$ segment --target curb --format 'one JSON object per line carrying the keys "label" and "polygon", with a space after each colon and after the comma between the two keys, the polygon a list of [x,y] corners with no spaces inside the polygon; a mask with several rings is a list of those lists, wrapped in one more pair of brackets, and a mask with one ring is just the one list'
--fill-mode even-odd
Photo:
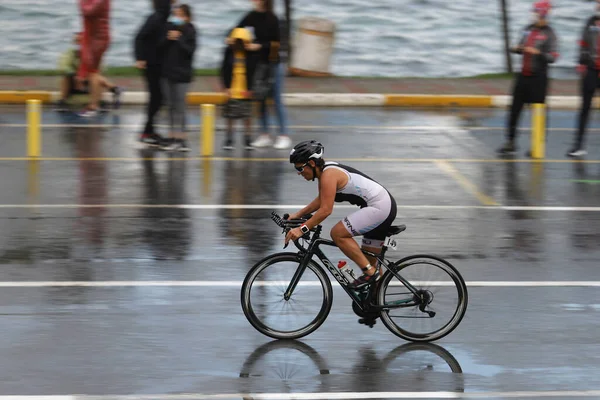
{"label": "curb", "polygon": [[[284,103],[289,106],[357,107],[432,107],[503,108],[509,106],[512,100],[511,96],[461,95],[431,95],[373,94],[345,93],[288,93],[283,95]],[[45,103],[50,103],[59,99],[59,92],[45,91],[0,91],[0,104],[25,104],[27,100],[34,99],[40,100]],[[187,94],[187,103],[191,105],[212,104],[218,105],[225,103],[226,97],[223,93],[215,92],[192,92]],[[581,101],[579,96],[547,96],[547,105],[552,108],[565,109],[578,109]],[[122,104],[146,104],[149,95],[145,92],[125,92],[121,99]],[[600,99],[594,98],[594,108],[600,107]],[[103,98],[109,102],[112,95],[105,93]]]}

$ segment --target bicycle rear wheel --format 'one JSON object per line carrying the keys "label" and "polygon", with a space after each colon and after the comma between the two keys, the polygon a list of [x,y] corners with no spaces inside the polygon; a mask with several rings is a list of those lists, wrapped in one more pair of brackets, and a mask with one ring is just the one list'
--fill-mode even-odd
{"label": "bicycle rear wheel", "polygon": [[315,331],[326,319],[330,311],[333,300],[333,291],[330,282],[322,268],[314,261],[310,261],[290,299],[285,301],[284,295],[294,274],[297,270],[301,259],[296,253],[279,253],[264,259],[255,265],[248,273],[243,283],[241,293],[241,301],[244,314],[253,327],[263,334],[276,339],[298,339]]}
{"label": "bicycle rear wheel", "polygon": [[[438,257],[426,255],[413,255],[391,264],[382,278],[377,293],[377,301],[380,306],[389,306],[381,311],[381,319],[385,326],[394,334],[406,340],[417,342],[427,342],[437,340],[445,336],[454,330],[462,319],[466,311],[468,300],[467,287],[460,273],[448,262]],[[396,274],[402,277],[417,289],[418,293],[414,294],[397,278]]]}

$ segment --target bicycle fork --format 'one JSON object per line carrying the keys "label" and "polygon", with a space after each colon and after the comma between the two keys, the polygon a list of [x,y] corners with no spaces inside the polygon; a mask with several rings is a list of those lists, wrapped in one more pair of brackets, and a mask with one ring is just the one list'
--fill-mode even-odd
{"label": "bicycle fork", "polygon": [[303,274],[308,265],[311,258],[310,253],[303,254],[299,265],[290,282],[284,294],[284,300],[289,301]]}

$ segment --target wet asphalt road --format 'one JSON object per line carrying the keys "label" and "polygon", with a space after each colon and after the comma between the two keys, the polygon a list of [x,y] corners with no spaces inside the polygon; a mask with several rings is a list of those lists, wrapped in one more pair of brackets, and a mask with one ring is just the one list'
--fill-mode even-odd
{"label": "wet asphalt road", "polygon": [[[361,392],[364,399],[382,392],[484,392],[491,398],[504,398],[517,391],[551,391],[574,399],[577,391],[600,390],[600,288],[593,284],[600,282],[600,144],[597,129],[590,130],[587,162],[572,162],[563,156],[570,144],[575,114],[556,110],[550,117],[547,163],[532,163],[523,156],[529,136],[522,134],[519,160],[498,160],[492,152],[502,142],[504,110],[416,111],[371,109],[290,109],[295,142],[315,137],[325,143],[327,159],[343,161],[378,179],[399,202],[398,221],[408,226],[392,259],[415,253],[435,253],[455,264],[469,285],[469,310],[457,330],[430,346],[414,346],[395,337],[380,322],[372,329],[358,324],[345,293],[336,287],[332,312],[319,330],[297,342],[276,342],[260,334],[244,319],[239,300],[239,284],[254,262],[282,248],[283,236],[269,217],[271,211],[305,204],[316,195],[316,183],[302,181],[286,161],[287,151],[264,150],[224,152],[218,148],[215,160],[198,160],[197,133],[193,133],[191,154],[184,155],[136,149],[134,134],[141,120],[138,109],[123,110],[91,122],[46,112],[43,118],[43,160],[34,163],[19,158],[25,155],[24,109],[19,107],[0,108],[0,129],[4,143],[0,147],[0,286],[0,395],[101,395],[201,393],[205,395],[249,393],[296,393]],[[202,286],[144,286],[144,281],[210,282]],[[324,225],[326,232],[352,209],[338,207]],[[61,282],[96,282],[94,286],[55,286]],[[191,116],[191,131],[197,132],[198,117]],[[109,287],[113,281],[126,281],[128,286]],[[329,251],[332,260],[343,258],[339,252]],[[217,131],[217,145],[222,141],[222,130]],[[209,284],[226,281],[222,287]]]}

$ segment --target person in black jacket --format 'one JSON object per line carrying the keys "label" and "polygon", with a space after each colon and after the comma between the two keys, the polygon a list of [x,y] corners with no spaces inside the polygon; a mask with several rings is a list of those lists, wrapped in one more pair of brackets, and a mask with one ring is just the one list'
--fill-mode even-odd
{"label": "person in black jacket", "polygon": [[154,118],[162,104],[162,95],[160,83],[162,64],[164,58],[162,53],[162,49],[159,45],[166,33],[166,28],[167,20],[170,14],[170,9],[175,0],[153,0],[154,13],[149,16],[138,32],[135,38],[135,50],[136,68],[143,70],[150,98],[147,107],[147,121],[144,129],[140,137],[140,141],[151,146],[160,146],[163,140],[163,138],[155,132],[154,123]]}
{"label": "person in black jacket", "polygon": [[175,7],[167,25],[167,33],[162,42],[164,58],[161,83],[164,95],[169,108],[169,118],[170,126],[169,137],[161,147],[165,150],[189,151],[186,134],[186,118],[185,113],[187,92],[193,77],[193,60],[197,45],[197,30],[191,22],[192,16],[190,5],[183,4]]}
{"label": "person in black jacket", "polygon": [[[260,101],[260,115],[262,134],[251,144],[255,147],[267,147],[272,145],[277,149],[285,149],[291,146],[291,140],[288,135],[286,110],[282,100],[282,91],[284,70],[280,55],[281,41],[281,29],[280,22],[273,10],[273,0],[253,0],[254,9],[243,17],[237,26],[252,29],[255,36],[253,46],[258,54],[258,63],[256,71],[257,78],[254,83],[258,85],[261,79],[268,92],[268,96],[256,99]],[[280,129],[274,144],[269,131],[269,125],[267,101],[267,97],[273,97],[275,109]]]}
{"label": "person in black jacket", "polygon": [[598,78],[600,73],[600,0],[596,0],[596,14],[587,20],[583,30],[580,42],[580,49],[577,69],[581,76],[581,93],[582,99],[578,122],[578,128],[575,134],[575,139],[572,148],[567,152],[567,156],[572,157],[579,157],[587,154],[584,144],[585,133],[592,101],[595,91],[600,85],[600,79]]}
{"label": "person in black jacket", "polygon": [[525,103],[545,103],[548,85],[548,65],[555,62],[558,57],[556,34],[548,24],[547,17],[551,7],[549,1],[543,0],[535,3],[533,10],[536,20],[524,29],[519,44],[513,48],[512,52],[523,55],[521,72],[517,74],[513,90],[511,107],[507,125],[507,140],[503,146],[496,151],[501,155],[513,155],[517,149],[516,142],[516,131],[520,114]]}

